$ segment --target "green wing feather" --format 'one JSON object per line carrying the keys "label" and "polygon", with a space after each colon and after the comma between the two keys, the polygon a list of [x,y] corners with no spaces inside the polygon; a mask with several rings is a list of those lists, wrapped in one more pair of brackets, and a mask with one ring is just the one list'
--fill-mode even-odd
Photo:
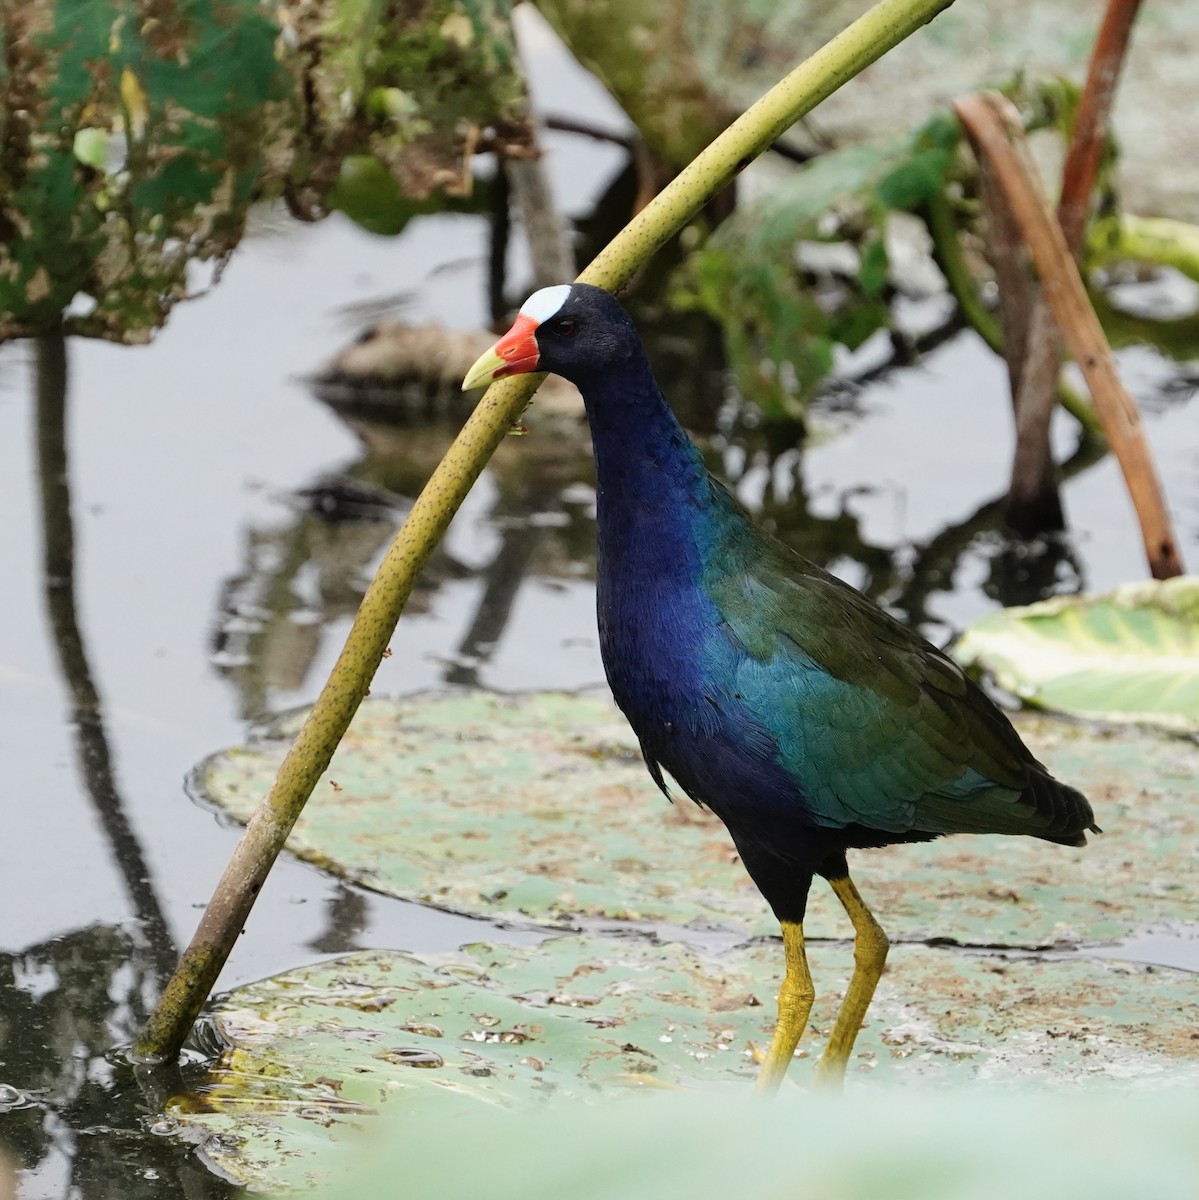
{"label": "green wing feather", "polygon": [[722,494],[729,519],[718,525],[703,584],[743,651],[734,686],[741,701],[772,732],[817,821],[832,826],[859,824],[889,832],[978,832],[1021,833],[1075,843],[1094,818],[1082,795],[1054,780],[1022,742],[1006,717],[950,658],[853,589],[750,524],[719,485],[713,487]]}

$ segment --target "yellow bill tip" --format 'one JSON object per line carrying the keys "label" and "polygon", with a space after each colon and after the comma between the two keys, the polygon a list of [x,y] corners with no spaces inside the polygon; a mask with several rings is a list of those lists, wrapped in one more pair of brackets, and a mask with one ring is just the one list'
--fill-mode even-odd
{"label": "yellow bill tip", "polygon": [[489,385],[495,380],[497,371],[507,366],[505,360],[498,355],[493,347],[482,354],[469,369],[462,383],[462,391],[468,391]]}

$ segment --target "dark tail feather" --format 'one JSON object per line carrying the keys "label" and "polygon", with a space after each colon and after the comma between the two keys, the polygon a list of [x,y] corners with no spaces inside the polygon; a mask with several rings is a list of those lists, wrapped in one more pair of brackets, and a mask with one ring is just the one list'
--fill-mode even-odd
{"label": "dark tail feather", "polygon": [[1034,835],[1044,840],[1068,846],[1084,846],[1087,842],[1086,831],[1100,833],[1089,801],[1077,790],[1054,779],[1038,765],[1029,769],[1027,787],[1021,799],[1032,806],[1035,812],[1048,822],[1047,827]]}

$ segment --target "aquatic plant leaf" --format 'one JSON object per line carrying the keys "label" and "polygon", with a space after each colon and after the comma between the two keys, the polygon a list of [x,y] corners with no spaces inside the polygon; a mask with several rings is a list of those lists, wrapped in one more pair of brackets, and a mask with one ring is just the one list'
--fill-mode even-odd
{"label": "aquatic plant leaf", "polygon": [[[348,1124],[370,1126],[371,1115],[384,1109],[400,1120],[427,1119],[456,1130],[483,1110],[502,1121],[499,1109],[532,1107],[541,1113],[646,1088],[717,1089],[732,1110],[749,1104],[755,1069],[745,1051],[769,1038],[782,953],[776,940],[715,955],[628,938],[564,937],[531,948],[476,943],[456,954],[424,957],[378,950],[306,967],[239,989],[217,1002],[211,1018],[229,1046],[198,1086],[166,1106],[224,1172],[256,1190],[309,1184],[326,1173],[332,1158],[312,1153],[326,1143],[351,1139]],[[859,1042],[849,1078],[868,1077],[872,1091],[888,1078],[1064,1085],[1115,1077],[1122,1092],[1138,1084],[1199,1083],[1193,1032],[1199,1013],[1199,978],[1185,973],[1090,960],[987,957],[919,946],[897,946]],[[818,995],[810,1032],[784,1089],[784,1099],[807,1085],[853,961],[847,945],[815,945],[810,951]]]}
{"label": "aquatic plant leaf", "polygon": [[[404,6],[403,20],[383,20],[388,6],[345,0],[271,6],[259,0],[176,0],[147,20],[133,20],[124,0],[26,0],[5,9],[0,78],[0,341],[64,326],[68,332],[132,343],[146,341],[176,302],[203,289],[193,265],[208,262],[217,273],[242,236],[250,203],[284,195],[292,209],[311,218],[322,216],[340,179],[340,201],[381,232],[396,232],[412,213],[438,207],[445,194],[473,203],[470,161],[485,127],[500,150],[526,146],[530,134],[505,0],[422,0]],[[376,162],[393,185],[390,195],[351,167],[342,180],[342,162]]]}
{"label": "aquatic plant leaf", "polygon": [[832,346],[839,344],[853,350],[891,319],[880,298],[891,270],[885,241],[891,212],[916,210],[942,188],[953,161],[959,135],[956,121],[942,114],[919,129],[821,154],[757,201],[739,209],[692,260],[682,277],[691,299],[722,324],[731,366],[741,393],[773,417],[800,418],[832,365]]}
{"label": "aquatic plant leaf", "polygon": [[[334,1181],[317,1189],[312,1200],[358,1200],[393,1195],[398,1178],[411,1200],[487,1195],[489,1200],[662,1200],[666,1198],[735,1196],[742,1200],[835,1196],[841,1200],[954,1200],[998,1196],[1047,1200],[1075,1194],[1093,1200],[1123,1200],[1147,1194],[1158,1200],[1190,1200],[1199,1160],[1193,1129],[1199,1117],[1199,1101],[1179,1091],[1128,1096],[953,1089],[920,1091],[875,1088],[840,1097],[826,1093],[780,1098],[770,1105],[732,1104],[717,1096],[652,1096],[630,1103],[564,1107],[517,1114],[475,1113],[448,1127],[434,1117],[385,1121],[377,1136],[327,1154]],[[1081,1137],[1102,1153],[1079,1152]]]}
{"label": "aquatic plant leaf", "polygon": [[[679,167],[729,119],[755,101],[778,78],[839,33],[865,10],[864,0],[788,0],[767,4],[729,4],[721,0],[591,0],[586,5],[564,0],[539,0],[539,6],[575,53],[610,89],[656,154]],[[1008,0],[983,6],[951,5],[915,36],[823,102],[813,116],[787,133],[787,140],[815,151],[859,143],[927,119],[947,101],[1021,72],[1034,79],[1061,74],[1082,82],[1100,22],[1097,5]],[[1199,222],[1199,161],[1188,122],[1161,122],[1161,112],[1193,112],[1199,104],[1199,76],[1191,67],[1199,47],[1199,23],[1191,6],[1177,3],[1142,15],[1121,71],[1120,100],[1112,116],[1123,151],[1118,188],[1129,211],[1158,213]]]}
{"label": "aquatic plant leaf", "polygon": [[1107,216],[1093,222],[1087,232],[1087,260],[1093,266],[1132,261],[1172,267],[1195,282],[1199,282],[1199,225],[1160,217],[1147,217],[1123,213],[1118,216]]}
{"label": "aquatic plant leaf", "polygon": [[960,661],[994,675],[1000,686],[1034,705],[1077,716],[1154,725],[1178,732],[1199,733],[1199,577],[1186,576],[1161,582],[1145,581],[1124,585],[1105,595],[1060,597],[1027,606],[1002,610],[980,619],[967,630],[954,650]]}
{"label": "aquatic plant leaf", "polygon": [[868,244],[862,253],[857,279],[865,296],[878,296],[886,285],[888,260],[885,244],[879,239]]}
{"label": "aquatic plant leaf", "polygon": [[[414,202],[428,202],[437,197],[469,197],[474,189],[470,161],[486,128],[490,147],[502,152],[527,150],[531,141],[525,85],[512,35],[509,0],[413,0],[397,8],[358,0],[325,0],[295,9],[298,42],[317,41],[323,53],[306,64],[301,84],[312,110],[305,127],[305,151],[315,174],[305,176],[302,201],[322,207],[331,188],[340,185],[343,199],[364,185],[362,166],[348,178],[340,166],[345,152],[378,161],[398,187],[393,214],[381,210],[381,185],[374,186],[367,227],[385,233],[399,231]],[[363,210],[364,200],[351,197],[352,214]]]}
{"label": "aquatic plant leaf", "polygon": [[[648,779],[631,732],[609,700],[593,695],[452,693],[365,702],[287,844],[295,854],[348,879],[386,893],[466,913],[566,927],[597,919],[718,927],[742,933],[772,934],[778,926],[740,864],[724,826],[682,797],[669,805]],[[861,852],[853,857],[855,877],[893,939],[953,938],[966,943],[1030,947],[1114,940],[1150,922],[1199,920],[1199,883],[1193,870],[1193,846],[1199,842],[1199,746],[1131,729],[1120,734],[1022,714],[1016,724],[1043,762],[1089,795],[1105,833],[1083,849],[1062,848],[1026,838],[956,836],[933,843]],[[296,712],[246,746],[215,755],[198,767],[191,784],[197,796],[245,822],[266,793],[304,714]],[[848,937],[849,925],[827,889],[816,883],[806,924],[811,936]]]}
{"label": "aquatic plant leaf", "polygon": [[0,67],[6,133],[0,144],[0,284],[0,340],[52,328],[73,302],[67,331],[127,341],[144,341],[188,288],[187,266],[196,261],[222,262],[237,244],[251,197],[282,178],[282,163],[270,162],[264,149],[288,140],[286,103],[291,91],[290,76],[275,54],[278,24],[258,0],[180,0],[150,21],[130,21],[128,5],[112,0],[83,4],[60,0],[31,0],[5,11],[7,56]]}

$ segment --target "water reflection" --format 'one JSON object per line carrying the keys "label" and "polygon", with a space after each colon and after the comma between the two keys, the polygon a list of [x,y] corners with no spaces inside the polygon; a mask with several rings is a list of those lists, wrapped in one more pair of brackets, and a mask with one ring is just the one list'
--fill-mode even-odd
{"label": "water reflection", "polygon": [[0,1159],[7,1155],[21,1169],[37,1168],[37,1180],[21,1191],[26,1200],[45,1195],[86,1195],[91,1200],[107,1197],[153,1200],[169,1192],[207,1200],[224,1200],[236,1194],[234,1188],[209,1173],[196,1158],[193,1148],[148,1132],[156,1111],[155,1097],[144,1095],[131,1069],[114,1059],[109,1048],[129,1041],[145,1017],[158,989],[158,970],[142,941],[125,929],[97,925],[0,958]]}
{"label": "water reflection", "polygon": [[335,893],[327,903],[327,926],[321,935],[308,943],[310,949],[321,954],[346,954],[363,948],[357,940],[367,927],[369,919],[369,901],[361,891],[339,884]]}
{"label": "water reflection", "polygon": [[117,789],[99,693],[94,683],[77,617],[75,590],[75,549],[66,443],[66,423],[68,378],[66,344],[61,333],[44,335],[37,341],[35,361],[35,390],[37,410],[37,457],[43,540],[43,575],[46,607],[63,680],[71,700],[71,722],[75,736],[79,774],[92,801],[161,980],[174,968],[175,949],[153,886],[145,856],[126,815],[124,803]]}
{"label": "water reflection", "polygon": [[[318,652],[326,624],[355,613],[368,582],[371,563],[393,537],[405,508],[395,497],[351,479],[322,479],[288,499],[286,518],[273,525],[248,528],[243,534],[244,568],[221,586],[218,620],[212,638],[212,659],[234,683],[239,694],[239,716],[254,722],[269,716],[271,690],[295,691],[301,687]],[[413,596],[418,607],[432,585],[424,582]],[[437,579],[441,561],[430,564],[430,581]]]}
{"label": "water reflection", "polygon": [[143,850],[129,820],[117,783],[99,689],[95,684],[76,611],[75,548],[66,442],[68,386],[67,351],[61,333],[43,336],[36,345],[34,385],[44,593],[47,615],[69,706],[79,778],[92,803],[135,919],[126,926],[96,925],[0,957],[0,1196],[6,1158],[24,1170],[37,1169],[37,1183],[22,1190],[26,1197],[47,1193],[151,1198],[162,1195],[164,1185],[190,1196],[214,1200],[232,1195],[232,1189],[203,1168],[189,1148],[144,1133],[156,1106],[110,1049],[132,1039],[175,961],[175,950]]}
{"label": "water reflection", "polygon": [[[408,406],[400,404],[402,419],[392,426],[357,415],[350,418],[363,443],[364,455],[333,481],[317,481],[283,501],[284,516],[277,523],[248,531],[242,570],[223,585],[213,641],[215,665],[237,688],[242,717],[259,721],[272,715],[272,693],[303,691],[329,628],[355,613],[378,560],[397,529],[411,500],[443,455],[457,428],[443,418],[412,423]],[[415,615],[435,610],[439,591],[449,583],[477,579],[481,584],[473,615],[454,653],[445,660],[442,676],[445,683],[474,685],[500,643],[521,584],[530,577],[550,580],[592,575],[594,571],[593,529],[588,507],[570,499],[571,491],[590,479],[590,457],[584,429],[577,416],[553,416],[553,430],[511,439],[498,451],[489,470],[497,488],[485,519],[497,546],[481,564],[462,561],[443,541],[425,566],[406,610]]]}
{"label": "water reflection", "polygon": [[[936,594],[951,592],[959,585],[956,576],[967,558],[983,561],[986,573],[980,589],[1002,606],[1023,605],[1055,595],[1080,593],[1087,587],[1083,565],[1068,531],[1023,538],[1009,531],[1003,523],[1008,500],[1005,493],[983,504],[962,521],[948,525],[924,543],[912,546],[907,566],[894,594],[880,598],[907,622],[928,632],[937,624],[929,603]],[[1061,467],[1061,477],[1065,481],[1086,470],[1102,457],[1102,450],[1087,443]]]}

